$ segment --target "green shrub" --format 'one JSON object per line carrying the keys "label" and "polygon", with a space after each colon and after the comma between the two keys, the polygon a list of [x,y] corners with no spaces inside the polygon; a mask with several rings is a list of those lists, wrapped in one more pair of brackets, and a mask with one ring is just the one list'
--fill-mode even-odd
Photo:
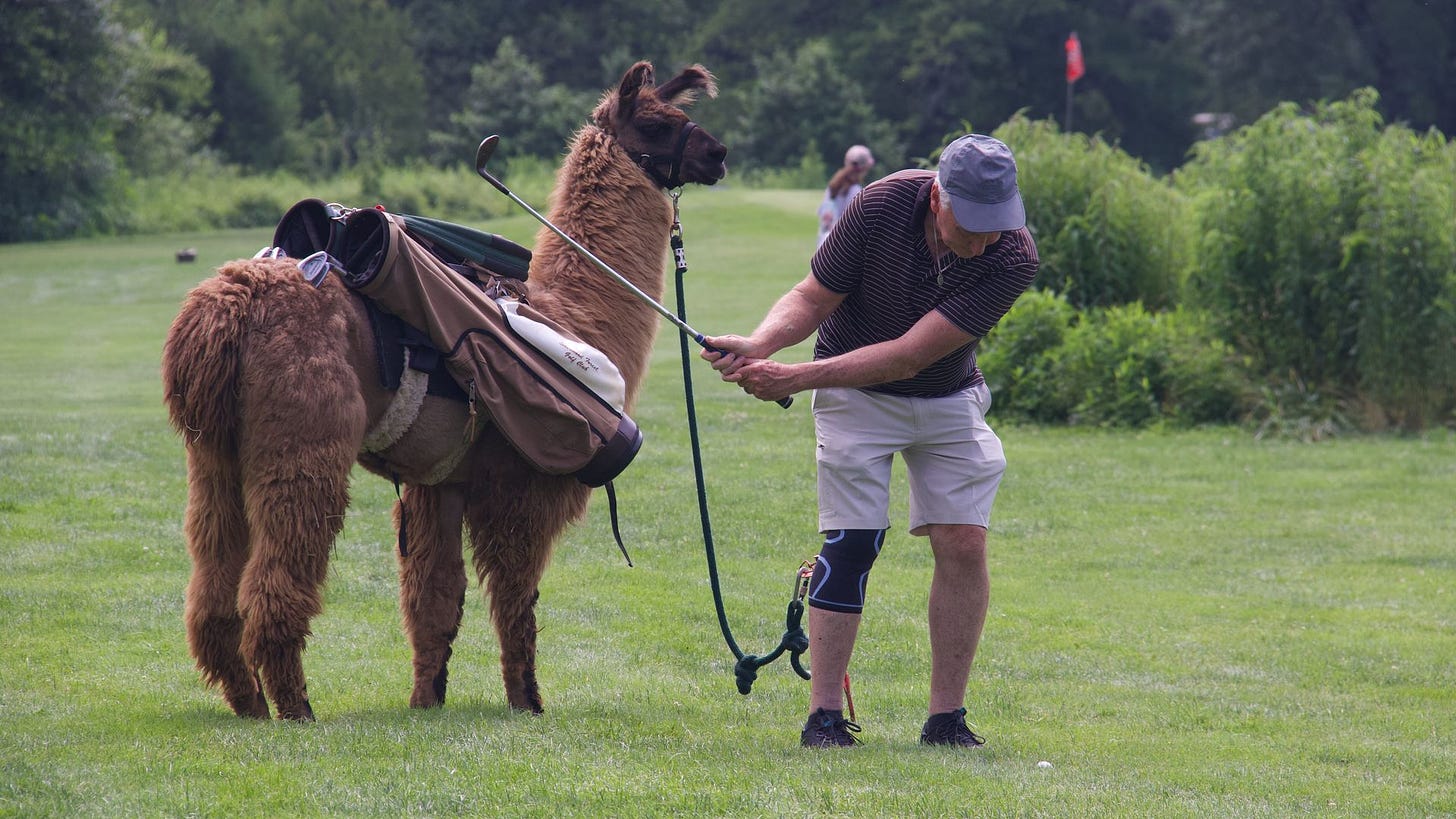
{"label": "green shrub", "polygon": [[984,340],[977,356],[978,365],[993,393],[996,410],[1039,421],[1065,421],[1073,405],[1064,401],[1065,391],[1055,389],[1056,382],[1050,371],[1053,352],[1060,348],[1078,317],[1077,311],[1059,294],[1049,291],[1029,290],[1021,296],[998,325]]}
{"label": "green shrub", "polygon": [[1375,399],[1387,421],[1415,430],[1450,413],[1456,402],[1456,143],[1448,143],[1434,132],[1421,136],[1402,128],[1389,128],[1365,158],[1370,186],[1354,231],[1344,239],[1344,264],[1352,279],[1361,283],[1355,362],[1360,392]]}
{"label": "green shrub", "polygon": [[1260,388],[1257,402],[1251,417],[1255,425],[1255,437],[1259,439],[1267,438],[1296,440],[1309,443],[1330,439],[1350,430],[1355,426],[1345,409],[1349,401],[1331,393],[1312,387],[1294,375],[1287,374],[1281,378],[1272,378]]}
{"label": "green shrub", "polygon": [[290,174],[279,172],[266,175],[243,175],[237,168],[206,159],[165,175],[136,180],[131,187],[124,223],[118,226],[119,233],[148,234],[168,232],[192,232],[232,228],[264,227],[276,223],[288,206],[300,199],[311,196],[331,197],[332,192],[319,192],[324,186],[312,184]]}
{"label": "green shrub", "polygon": [[1071,407],[1068,421],[1095,425],[1137,427],[1149,425],[1160,417],[1159,396],[1164,390],[1169,351],[1158,343],[1156,320],[1139,303],[1091,311],[1068,335],[1063,345],[1055,352],[1050,372]]}
{"label": "green shrub", "polygon": [[387,168],[364,175],[360,180],[361,195],[355,206],[370,206],[381,204],[389,211],[427,216],[465,223],[482,221],[505,214],[513,205],[484,181],[465,163],[445,169],[419,163],[405,168]]}
{"label": "green shrub", "polygon": [[1231,136],[1197,145],[1194,157],[1177,175],[1177,186],[1190,195],[1199,240],[1186,301],[1213,313],[1224,336],[1268,373],[1306,386],[1304,393],[1339,396],[1375,409],[1376,424],[1393,421],[1413,430],[1448,417],[1456,400],[1456,273],[1456,150],[1437,131],[1418,137],[1402,125],[1383,127],[1374,90],[1363,89],[1344,101],[1320,104],[1308,115],[1288,103]]}
{"label": "green shrub", "polygon": [[[273,226],[291,204],[310,196],[358,208],[382,204],[392,211],[418,214],[465,223],[476,223],[516,213],[520,208],[483,181],[466,162],[445,170],[421,163],[401,168],[366,166],[347,174],[321,180],[306,180],[290,174],[244,175],[236,168],[211,163],[135,182],[128,198],[135,203],[122,213],[118,232],[143,234]],[[519,156],[493,169],[516,194],[543,211],[554,180],[555,165],[545,159]]]}
{"label": "green shrub", "polygon": [[1157,317],[1169,350],[1166,389],[1161,399],[1165,417],[1179,425],[1234,422],[1244,419],[1256,403],[1257,397],[1251,381],[1249,362],[1218,336],[1208,314],[1182,307]]}
{"label": "green shrub", "polygon": [[1077,423],[1119,427],[1141,427],[1155,424],[1188,425],[1237,422],[1248,413],[1255,399],[1244,365],[1229,345],[1217,338],[1206,315],[1181,309],[1152,314],[1139,303],[1077,313],[1059,295],[1031,292],[1024,294],[987,340],[978,360],[995,397],[998,410],[1036,421]]}
{"label": "green shrub", "polygon": [[1025,199],[1029,224],[1036,238],[1042,264],[1037,286],[1062,293],[1077,308],[1118,305],[1138,301],[1155,309],[1173,306],[1188,253],[1184,196],[1162,180],[1154,178],[1143,163],[1094,136],[1060,133],[1054,121],[1032,121],[1018,115],[993,132],[1016,152],[1020,185]]}

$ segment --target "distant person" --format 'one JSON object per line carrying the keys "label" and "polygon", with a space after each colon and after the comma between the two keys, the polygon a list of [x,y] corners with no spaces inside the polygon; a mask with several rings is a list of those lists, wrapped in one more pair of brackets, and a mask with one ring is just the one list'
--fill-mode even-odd
{"label": "distant person", "polygon": [[850,202],[862,189],[865,176],[876,162],[869,148],[863,145],[853,145],[846,153],[843,166],[831,178],[818,211],[819,221],[818,245],[822,245]]}
{"label": "distant person", "polygon": [[[934,566],[929,586],[930,673],[927,718],[920,732],[921,743],[974,749],[985,741],[968,726],[964,704],[968,680],[986,616],[990,590],[986,551],[990,512],[1005,466],[1002,443],[984,419],[992,397],[976,364],[976,346],[1032,282],[1040,261],[1026,222],[1012,151],[993,137],[973,134],[952,141],[941,153],[937,170],[903,170],[876,181],[851,202],[829,240],[812,256],[809,274],[777,301],[752,335],[708,337],[702,357],[751,395],[769,401],[813,389],[820,531],[826,536],[807,593],[811,670],[810,716],[801,733],[801,744],[812,747],[852,746],[860,727],[843,716],[843,685],[866,600],[866,581],[890,525],[891,465],[897,455],[904,462],[909,488],[909,534],[928,538]],[[779,363],[768,357],[818,331],[812,362]]]}

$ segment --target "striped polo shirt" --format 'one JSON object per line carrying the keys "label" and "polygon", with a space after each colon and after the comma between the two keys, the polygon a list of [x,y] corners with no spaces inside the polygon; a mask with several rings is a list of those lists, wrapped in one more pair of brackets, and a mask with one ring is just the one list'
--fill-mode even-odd
{"label": "striped polo shirt", "polygon": [[1026,228],[1006,232],[978,258],[962,258],[948,251],[936,264],[924,235],[934,171],[902,170],[867,186],[853,201],[811,261],[811,271],[822,285],[847,297],[819,327],[814,355],[817,360],[839,355],[864,346],[899,338],[932,309],[975,338],[911,378],[865,387],[872,391],[916,397],[941,397],[984,382],[975,360],[976,343],[991,330],[1035,277],[1039,261],[1034,241]]}

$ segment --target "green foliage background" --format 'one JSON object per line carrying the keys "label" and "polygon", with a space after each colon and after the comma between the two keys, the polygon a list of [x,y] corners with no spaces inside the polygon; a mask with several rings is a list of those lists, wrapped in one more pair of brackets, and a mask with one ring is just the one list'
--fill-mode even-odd
{"label": "green foliage background", "polygon": [[[1456,4],[1327,2],[1318,16],[1251,0],[1187,4],[1141,0],[1089,7],[1060,0],[837,4],[834,16],[812,2],[535,4],[417,0],[336,3],[272,0],[242,6],[225,0],[16,0],[0,8],[0,240],[268,225],[299,197],[314,196],[468,221],[502,214],[509,204],[481,195],[465,161],[481,135],[503,133],[497,169],[527,181],[542,202],[563,141],[632,60],[651,57],[664,73],[699,60],[717,72],[723,92],[693,115],[730,145],[731,184],[818,188],[850,142],[871,144],[884,171],[930,162],[947,138],[968,130],[993,131],[1015,148],[1043,267],[1036,287],[1060,294],[1075,310],[1061,347],[1002,371],[1011,395],[1050,403],[1009,407],[1030,417],[1119,425],[1223,422],[1236,417],[1317,437],[1353,427],[1417,429],[1456,422],[1456,149],[1438,128],[1456,126],[1456,86],[1440,82],[1456,52]],[[1062,80],[1061,39],[1078,29],[1090,73],[1070,90]],[[1195,132],[1191,112],[1225,112],[1234,130]]]}
{"label": "green foliage background", "polygon": [[[505,134],[503,153],[555,158],[563,136],[585,117],[584,102],[614,84],[633,59],[652,59],[664,73],[700,61],[718,74],[723,96],[699,118],[733,148],[737,170],[779,172],[805,164],[834,168],[847,144],[868,143],[889,170],[930,155],[948,130],[962,121],[985,133],[1022,111],[1032,120],[1053,118],[1119,147],[1160,174],[1181,166],[1196,139],[1218,134],[1192,122],[1198,112],[1225,114],[1233,126],[1252,122],[1279,103],[1339,99],[1364,86],[1378,89],[1385,119],[1456,131],[1456,88],[1444,81],[1456,56],[1456,7],[1448,3],[1327,1],[1313,14],[1302,5],[1226,0],[1192,4],[1158,0],[1086,4],[1063,0],[843,0],[830,7],[816,0],[609,0],[591,4],[489,0],[258,0],[9,0],[0,7],[0,186],[0,241],[97,234],[125,228],[130,180],[168,169],[240,166],[251,172],[327,176],[363,165],[452,164],[486,132]],[[1064,81],[1062,41],[1074,30],[1081,40],[1089,72],[1070,89]]]}
{"label": "green foliage background", "polygon": [[[915,744],[925,708],[927,546],[906,534],[903,477],[851,674],[864,745],[845,755],[803,752],[797,745],[808,689],[780,660],[762,672],[750,696],[739,696],[713,613],[698,525],[676,337],[664,323],[635,417],[647,436],[643,451],[617,485],[633,569],[615,552],[603,497],[561,543],[542,584],[539,664],[548,713],[536,719],[506,709],[486,606],[472,583],[443,709],[411,712],[409,649],[400,631],[389,483],[360,471],[305,660],[317,724],[241,721],[197,677],[183,634],[185,457],[160,400],[161,340],[185,293],[212,268],[267,243],[268,229],[245,229],[0,246],[0,465],[0,816],[915,816],[976,814],[1093,817],[1438,816],[1454,814],[1456,626],[1450,601],[1456,581],[1445,509],[1456,466],[1453,432],[1343,438],[1310,445],[1230,427],[1125,430],[1029,425],[990,409],[1011,461],[992,519],[992,609],[970,688],[971,718],[992,743],[981,754],[948,754]],[[717,549],[730,622],[745,651],[765,652],[780,636],[795,569],[815,552],[812,432],[807,400],[787,411],[749,399],[696,362],[693,375]],[[727,188],[689,191],[683,198],[689,320],[712,333],[750,329],[767,303],[800,277],[813,245],[816,192]],[[538,225],[515,213],[472,223],[530,244]],[[176,264],[173,249],[196,246],[197,263]]]}

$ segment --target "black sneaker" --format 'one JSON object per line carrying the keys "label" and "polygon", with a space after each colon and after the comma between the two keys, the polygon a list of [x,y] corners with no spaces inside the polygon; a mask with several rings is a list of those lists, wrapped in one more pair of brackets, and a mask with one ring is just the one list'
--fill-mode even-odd
{"label": "black sneaker", "polygon": [[832,711],[820,708],[810,715],[801,733],[801,745],[805,747],[850,747],[860,742],[853,734],[862,730],[859,725],[844,718],[842,711]]}
{"label": "black sneaker", "polygon": [[971,731],[965,722],[966,708],[960,708],[953,711],[933,715],[927,719],[922,729],[920,743],[927,745],[945,745],[972,748],[983,746],[985,742],[984,738]]}

